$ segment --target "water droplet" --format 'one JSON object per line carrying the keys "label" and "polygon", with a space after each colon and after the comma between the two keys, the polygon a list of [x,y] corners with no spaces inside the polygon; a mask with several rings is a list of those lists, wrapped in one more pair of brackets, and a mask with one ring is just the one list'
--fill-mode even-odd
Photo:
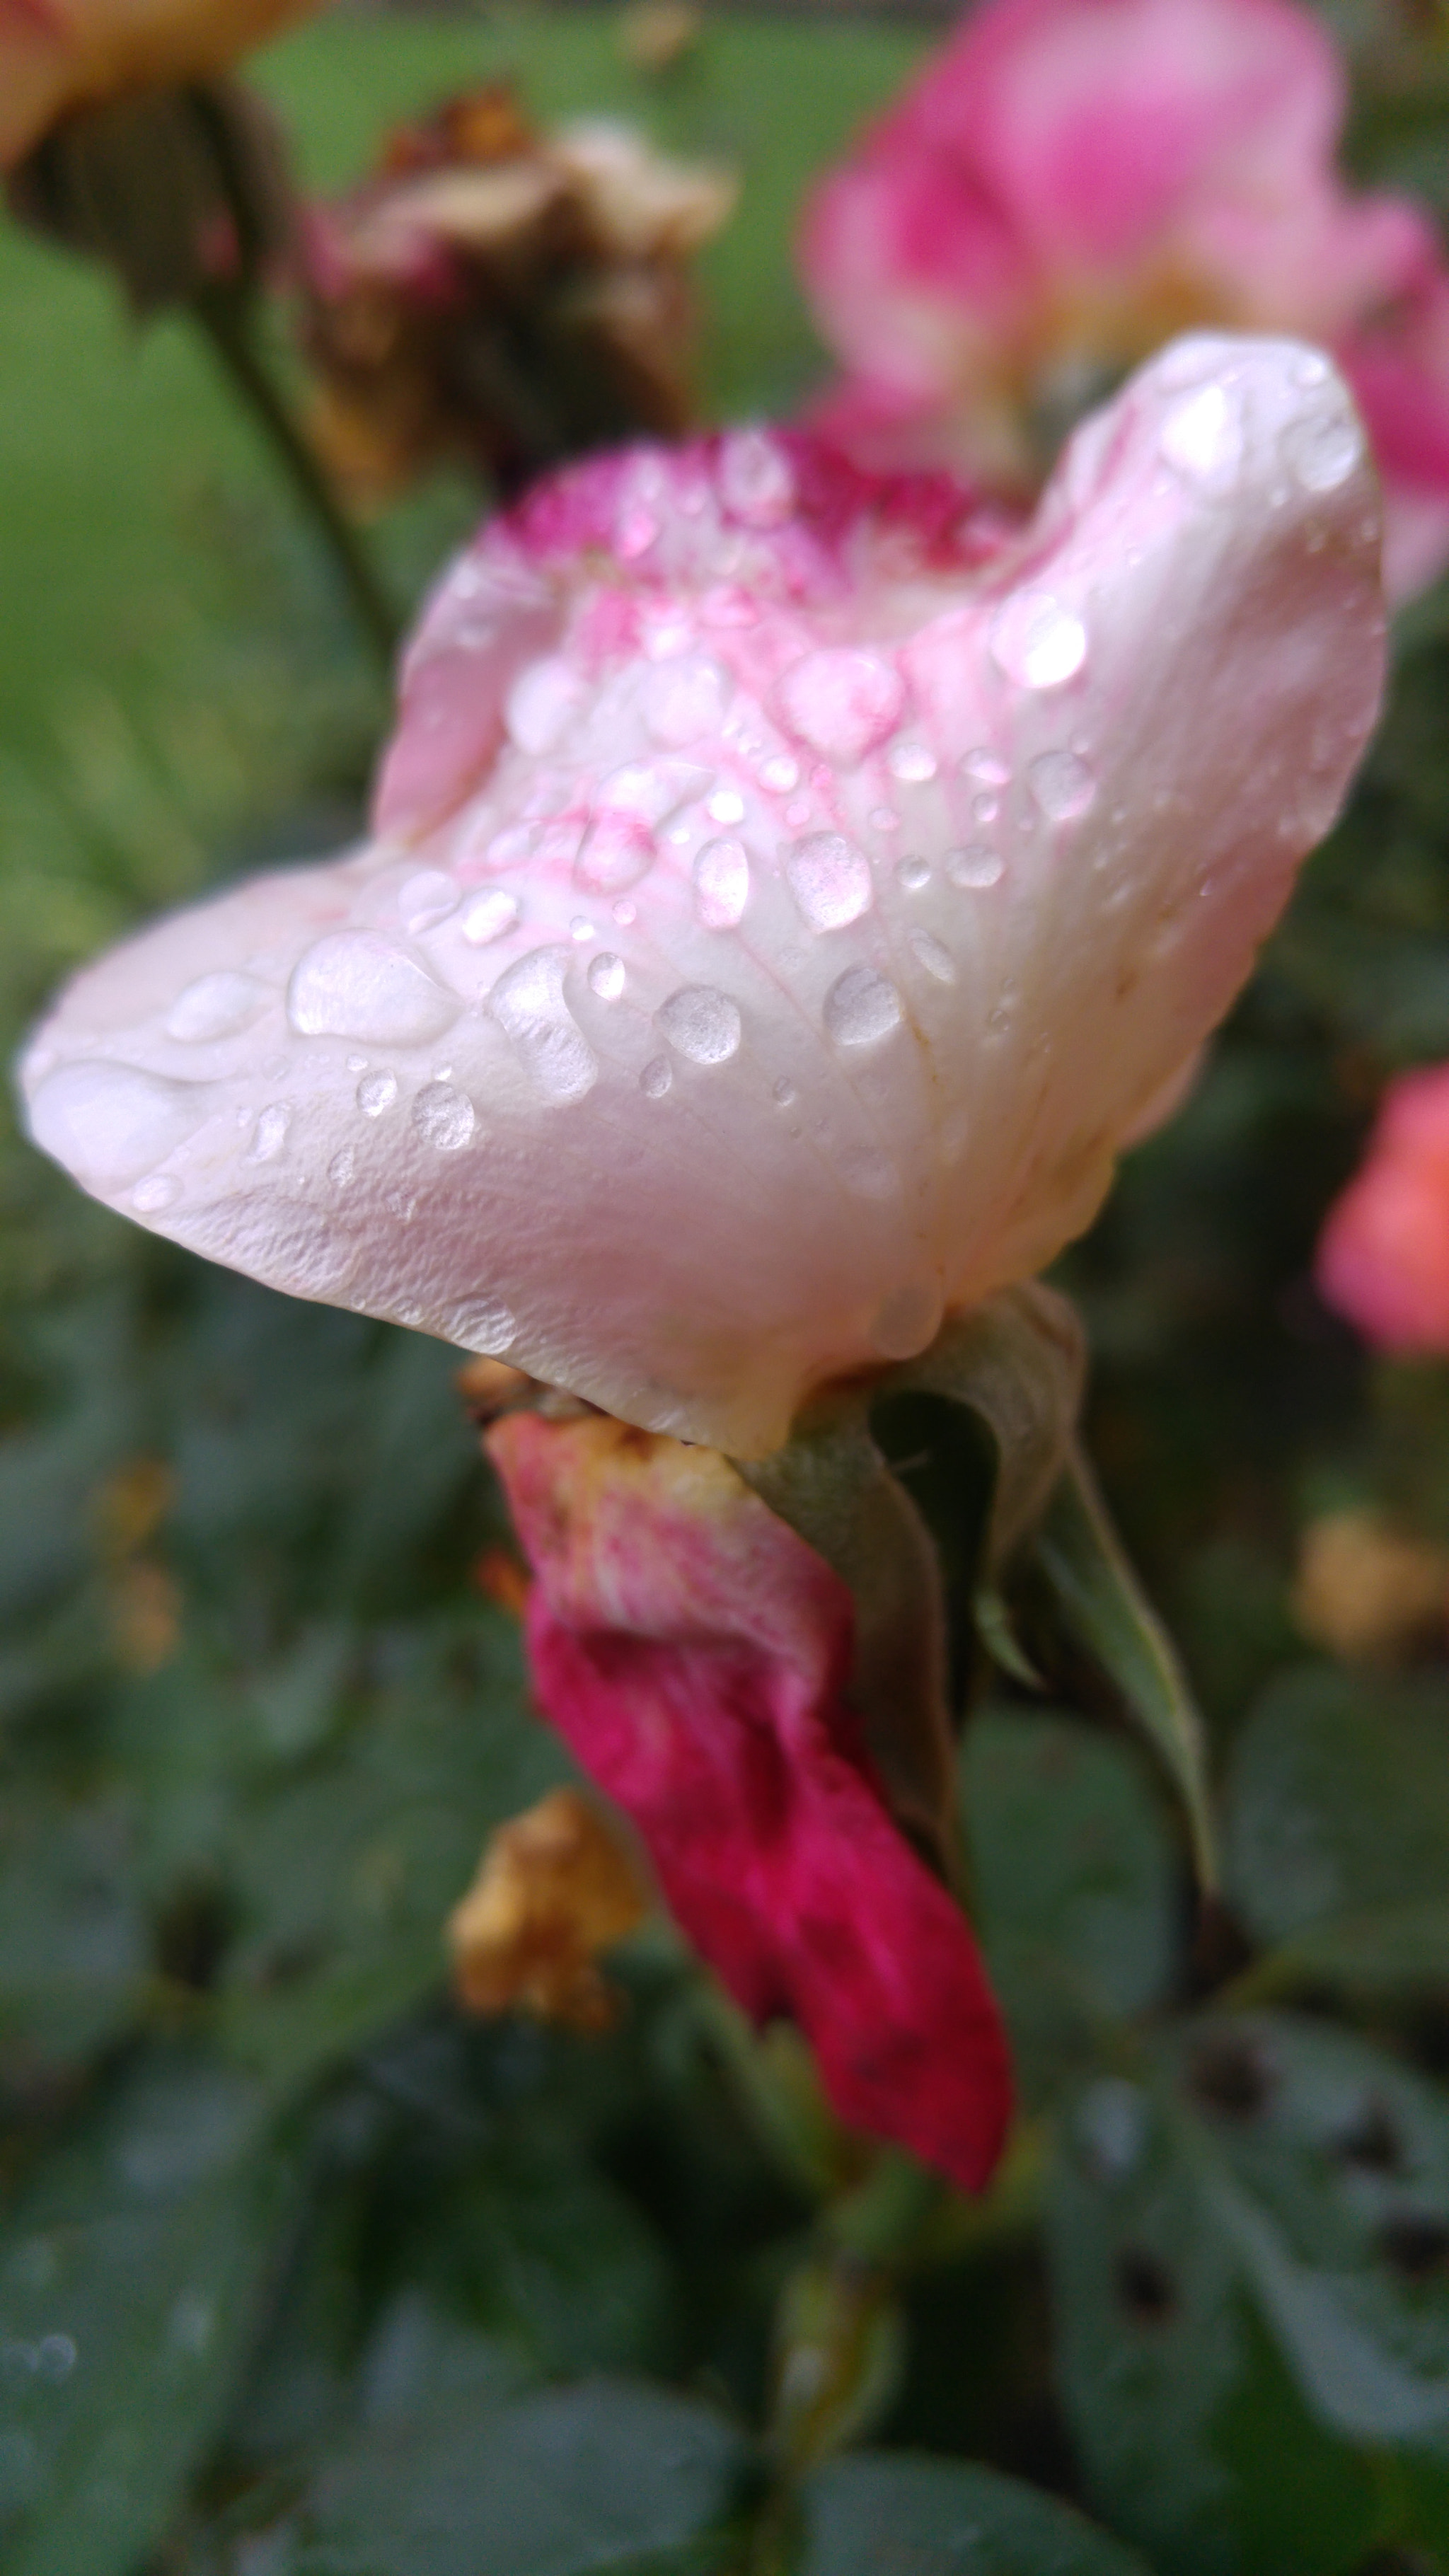
{"label": "water droplet", "polygon": [[352,1148],[344,1147],[334,1155],[328,1167],[329,1177],[336,1186],[345,1188],[351,1184],[356,1172],[356,1155]]}
{"label": "water droplet", "polygon": [[1315,415],[1291,425],[1283,439],[1284,457],[1301,487],[1312,494],[1331,492],[1346,482],[1359,464],[1364,451],[1363,435],[1356,419],[1344,409]]}
{"label": "water droplet", "polygon": [[1000,798],[995,792],[983,791],[972,797],[971,804],[971,816],[976,824],[985,826],[994,822],[1000,811]]}
{"label": "water droplet", "polygon": [[1243,436],[1239,406],[1222,384],[1210,383],[1187,395],[1169,411],[1160,434],[1160,447],[1168,462],[1191,482],[1211,487],[1227,481],[1235,471],[1242,456]]}
{"label": "water droplet", "polygon": [[426,931],[446,919],[458,906],[461,891],[456,880],[438,870],[424,870],[410,878],[399,891],[397,898],[398,916],[411,936]]}
{"label": "water droplet", "polygon": [[476,896],[467,906],[460,925],[463,938],[472,946],[485,946],[503,936],[515,926],[520,918],[521,906],[517,897],[501,889],[495,889]]}
{"label": "water droplet", "polygon": [[734,688],[729,672],[712,657],[701,655],[662,664],[648,675],[643,692],[643,712],[651,734],[662,746],[674,748],[718,732]]}
{"label": "water droplet", "polygon": [[1084,812],[1091,804],[1096,792],[1096,781],[1088,764],[1074,752],[1065,749],[1046,752],[1032,760],[1027,771],[1032,792],[1043,813],[1056,822],[1070,820]]}
{"label": "water droplet", "polygon": [[638,920],[637,906],[628,900],[621,900],[614,903],[611,908],[613,920],[621,927],[631,927]]}
{"label": "water droplet", "polygon": [[279,1102],[266,1106],[258,1116],[246,1157],[248,1162],[265,1163],[278,1159],[284,1151],[291,1120],[290,1104]]}
{"label": "water droplet", "polygon": [[625,988],[626,972],[624,961],[616,953],[602,952],[594,957],[589,967],[587,979],[591,991],[600,999],[611,1002],[620,998]]}
{"label": "water droplet", "polygon": [[575,942],[581,944],[588,942],[595,936],[595,926],[586,916],[574,915],[570,922],[570,935]]}
{"label": "water droplet", "polygon": [[743,820],[745,812],[745,800],[735,788],[729,787],[718,790],[709,799],[705,810],[712,821],[722,824],[737,824]]}
{"label": "water droplet", "polygon": [[972,844],[948,851],[944,868],[951,883],[962,890],[976,891],[990,888],[999,882],[1004,872],[1004,862],[998,854],[984,844]]}
{"label": "water droplet", "polygon": [[771,794],[790,794],[799,784],[799,766],[787,753],[769,756],[762,764],[759,773],[761,783]]}
{"label": "water droplet", "polygon": [[458,997],[439,986],[421,961],[372,930],[342,930],[325,935],[306,951],[293,971],[286,1006],[293,1026],[303,1035],[340,1035],[379,1044],[415,1044],[430,1041],[452,1023],[461,1006]]}
{"label": "water droplet", "polygon": [[378,1070],[367,1075],[359,1082],[355,1096],[359,1109],[371,1119],[383,1114],[396,1100],[399,1085],[395,1074],[388,1070]]}
{"label": "water droplet", "polygon": [[447,1335],[457,1346],[480,1355],[502,1355],[512,1346],[518,1331],[517,1319],[511,1309],[501,1302],[484,1297],[464,1301],[453,1308],[446,1319]]}
{"label": "water droplet", "polygon": [[658,849],[651,829],[637,816],[622,812],[602,814],[592,826],[575,865],[576,882],[590,890],[606,894],[637,883],[654,864]]}
{"label": "water droplet", "polygon": [[924,1279],[899,1286],[882,1301],[868,1329],[872,1346],[885,1358],[901,1360],[914,1356],[929,1346],[940,1326],[944,1300],[937,1281]]}
{"label": "water droplet", "polygon": [[584,698],[583,682],[564,659],[552,656],[529,665],[515,681],[507,699],[504,720],[512,741],[527,755],[536,757],[551,751],[560,740]]}
{"label": "water droplet", "polygon": [[999,788],[1008,784],[1010,779],[1009,765],[988,747],[979,747],[966,753],[960,764],[962,773],[980,782],[983,786]]}
{"label": "water droplet", "polygon": [[785,858],[785,875],[800,911],[812,931],[824,932],[850,924],[869,909],[874,894],[869,864],[863,853],[841,834],[823,831],[810,834],[795,843]]}
{"label": "water droplet", "polygon": [[772,1088],[773,1099],[780,1107],[788,1107],[794,1104],[798,1096],[797,1087],[789,1077],[781,1076],[775,1082]]}
{"label": "water droplet", "polygon": [[898,1176],[890,1159],[880,1151],[865,1146],[848,1149],[841,1158],[840,1171],[846,1188],[854,1195],[873,1201],[884,1201],[895,1194]]}
{"label": "water droplet", "polygon": [[924,857],[913,854],[902,859],[896,870],[897,882],[906,890],[912,892],[919,891],[931,881],[931,867]]}
{"label": "water droplet", "polygon": [[871,827],[878,832],[890,832],[900,828],[900,817],[892,808],[882,805],[871,808],[868,818]]}
{"label": "water droplet", "polygon": [[354,1074],[360,1074],[366,1069],[368,1058],[364,1055],[356,1052],[347,1054],[344,1060],[347,1071]]}
{"label": "water droplet", "polygon": [[927,973],[941,983],[950,984],[956,981],[956,967],[948,949],[930,933],[924,930],[916,930],[911,934],[910,945],[915,957]]}
{"label": "water droplet", "polygon": [[458,1152],[471,1141],[476,1123],[473,1103],[466,1094],[447,1081],[435,1081],[423,1087],[413,1102],[412,1123],[416,1132],[439,1153]]}
{"label": "water droplet", "polygon": [[644,1068],[640,1076],[640,1087],[646,1097],[657,1100],[669,1090],[672,1080],[671,1069],[666,1059],[660,1057],[651,1060]]}
{"label": "water droplet", "polygon": [[852,1048],[875,1045],[889,1036],[901,1024],[902,1008],[894,986],[871,968],[855,965],[837,979],[826,996],[823,1015],[826,1032],[836,1045]]}
{"label": "water droplet", "polygon": [[659,534],[659,522],[653,511],[644,502],[636,501],[626,505],[619,515],[615,533],[615,551],[624,562],[636,561],[653,545]]}
{"label": "water droplet", "polygon": [[825,648],[809,654],[784,673],[776,695],[783,718],[797,737],[838,767],[851,767],[896,728],[904,702],[904,685],[895,668],[875,655],[851,648]]}
{"label": "water droplet", "polygon": [[204,1115],[210,1094],[207,1086],[179,1083],[110,1061],[94,1060],[61,1067],[45,1079],[29,1104],[29,1125],[35,1141],[88,1187],[103,1191],[123,1189],[145,1176],[193,1133]]}
{"label": "water droplet", "polygon": [[1027,688],[1048,689],[1063,684],[1081,670],[1086,658],[1087,638],[1084,623],[1049,591],[1025,589],[1010,595],[998,610],[991,629],[991,653],[1006,677]]}
{"label": "water droplet", "polygon": [[219,970],[202,976],[186,986],[173,1004],[165,1022],[166,1034],[184,1043],[214,1041],[239,1033],[257,1018],[270,998],[267,988],[254,977],[241,971]]}
{"label": "water droplet", "polygon": [[713,929],[735,928],[743,916],[751,889],[748,855],[741,841],[721,837],[707,843],[699,852],[694,865],[695,904],[702,923]]}
{"label": "water droplet", "polygon": [[725,1063],[739,1051],[742,1035],[741,1014],[733,1001],[718,989],[708,986],[690,986],[673,993],[656,1015],[658,1025],[677,1051],[701,1066]]}
{"label": "water droplet", "polygon": [[542,946],[516,961],[495,984],[489,997],[491,1009],[541,1089],[555,1100],[566,1101],[583,1097],[597,1080],[598,1064],[563,999],[564,974],[569,961],[567,950]]}
{"label": "water droplet", "polygon": [[763,429],[749,428],[726,434],[721,440],[717,455],[716,476],[720,497],[729,515],[752,528],[773,528],[789,517],[796,500],[795,476],[788,452],[776,438]]}
{"label": "water droplet", "polygon": [[927,782],[935,777],[938,765],[934,754],[924,745],[913,742],[893,744],[887,754],[886,765],[892,776],[899,781],[910,784]]}
{"label": "water droplet", "polygon": [[138,1212],[144,1214],[157,1213],[175,1202],[180,1194],[180,1183],[175,1177],[163,1174],[154,1174],[140,1182],[132,1192],[131,1203]]}
{"label": "water droplet", "polygon": [[1309,389],[1325,382],[1330,372],[1328,361],[1320,353],[1309,351],[1301,355],[1294,363],[1290,371],[1291,380],[1298,388]]}

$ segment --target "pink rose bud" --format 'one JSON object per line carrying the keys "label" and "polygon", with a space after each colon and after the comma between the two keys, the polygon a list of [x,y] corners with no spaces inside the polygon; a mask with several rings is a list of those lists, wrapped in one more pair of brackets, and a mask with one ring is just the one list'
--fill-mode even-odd
{"label": "pink rose bud", "polygon": [[1402,1076],[1388,1087],[1363,1167],[1338,1199],[1324,1229],[1317,1260],[1317,1283],[1326,1301],[1356,1325],[1369,1341],[1391,1351],[1449,1352],[1449,1065]]}
{"label": "pink rose bud", "polygon": [[1344,65],[1317,14],[1288,0],[986,0],[901,99],[813,193],[801,232],[801,264],[820,324],[848,371],[818,416],[863,459],[881,464],[952,461],[1009,489],[1032,490],[1065,423],[1175,331],[1194,325],[1289,333],[1330,347],[1364,413],[1386,486],[1386,581],[1395,598],[1421,587],[1449,562],[1449,281],[1429,214],[1398,195],[1350,191],[1334,165],[1348,98]]}
{"label": "pink rose bud", "polygon": [[1167,351],[1073,437],[1028,529],[988,535],[946,478],[864,478],[808,438],[747,430],[674,450],[640,448],[563,471],[481,535],[436,591],[404,663],[401,722],[381,772],[374,839],[349,857],[248,882],[139,935],[76,979],[31,1043],[21,1070],[34,1137],[98,1197],[179,1241],[285,1289],[399,1320],[511,1362],[630,1421],[747,1456],[771,1450],[814,1385],[924,1348],[943,1319],[1036,1272],[1092,1220],[1123,1141],[1142,1128],[1239,989],[1307,851],[1331,825],[1378,707],[1382,653],[1377,494],[1358,419],[1328,362],[1293,343],[1192,338]]}

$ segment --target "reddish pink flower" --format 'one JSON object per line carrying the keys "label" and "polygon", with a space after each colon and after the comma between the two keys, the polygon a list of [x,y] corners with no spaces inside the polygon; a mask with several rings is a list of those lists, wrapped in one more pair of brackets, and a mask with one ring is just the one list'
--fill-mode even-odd
{"label": "reddish pink flower", "polygon": [[1332,1209],[1319,1246],[1317,1276],[1322,1295],[1372,1342],[1394,1351],[1449,1351],[1449,1065],[1401,1076],[1387,1091],[1364,1164]]}
{"label": "reddish pink flower", "polygon": [[842,1582],[715,1454],[599,1419],[551,1421],[519,1412],[494,1427],[488,1442],[537,1577],[528,1608],[532,1672],[540,1701],[581,1762],[640,1828],[675,1916],[755,2021],[792,2016],[810,2037],[830,2100],[847,2123],[902,2143],[966,2189],[982,2187],[998,2155],[1012,2105],[1006,2043],[972,1936],[961,1911],[892,1824],[844,1693],[852,1654],[852,1601]]}
{"label": "reddish pink flower", "polygon": [[1387,486],[1386,575],[1392,596],[1419,588],[1449,561],[1449,280],[1429,216],[1401,197],[1349,192],[1333,164],[1347,96],[1343,69],[1326,29],[1294,0],[987,0],[850,159],[823,181],[807,210],[801,245],[804,272],[825,334],[846,361],[847,380],[823,405],[824,421],[872,462],[954,462],[1008,489],[1033,490],[1064,422],[1172,333],[1190,324],[1285,332],[1331,347],[1363,410]]}

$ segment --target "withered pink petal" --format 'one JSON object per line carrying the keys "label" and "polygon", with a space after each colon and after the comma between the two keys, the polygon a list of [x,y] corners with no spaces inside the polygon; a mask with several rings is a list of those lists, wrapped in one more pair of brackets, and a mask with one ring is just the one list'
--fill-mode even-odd
{"label": "withered pink petal", "polygon": [[34,1136],[100,1197],[182,1242],[273,1282],[493,1351],[631,1421],[750,1456],[773,1448],[812,1385],[901,1351],[902,1313],[920,1330],[1042,1267],[1095,1213],[1119,1149],[1235,996],[1307,850],[1331,824],[1377,708],[1382,657],[1376,493],[1359,423],[1327,362],[1292,343],[1198,339],[1176,344],[1076,434],[1030,526],[1003,534],[948,477],[868,478],[810,438],[758,431],[598,459],[550,479],[468,551],[437,591],[410,652],[371,845],[342,860],[241,886],[142,934],[78,977],[31,1043],[22,1071]]}
{"label": "withered pink petal", "polygon": [[1388,1088],[1363,1166],[1333,1206],[1319,1245],[1316,1276],[1322,1295],[1373,1343],[1392,1351],[1449,1352],[1449,1065],[1399,1077]]}
{"label": "withered pink petal", "polygon": [[496,1425],[488,1439],[536,1578],[529,1603],[529,1652],[538,1699],[581,1763],[639,1827],[678,1922],[757,2022],[789,2015],[810,2037],[830,2099],[846,2122],[905,2145],[969,2190],[989,2179],[1011,2111],[1010,2072],[1001,2025],[966,1918],[890,1822],[844,1693],[852,1642],[851,1598],[838,1577],[713,1454],[597,1420],[554,1422],[519,1413]]}

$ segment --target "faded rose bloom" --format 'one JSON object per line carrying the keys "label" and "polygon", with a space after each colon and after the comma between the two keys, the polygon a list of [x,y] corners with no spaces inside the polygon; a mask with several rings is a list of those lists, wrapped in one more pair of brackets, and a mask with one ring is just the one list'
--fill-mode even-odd
{"label": "faded rose bloom", "polygon": [[1387,1089],[1364,1164],[1332,1208],[1317,1253],[1317,1282],[1323,1297],[1376,1345],[1394,1352],[1449,1352],[1449,1065],[1401,1076]]}
{"label": "faded rose bloom", "polygon": [[1190,325],[1289,333],[1330,347],[1366,419],[1386,488],[1386,577],[1391,596],[1408,596],[1449,562],[1449,278],[1429,214],[1399,196],[1349,191],[1334,166],[1347,101],[1344,69],[1325,26],[1290,0],[987,0],[900,101],[813,194],[801,235],[802,268],[822,328],[848,369],[819,417],[867,463],[952,463],[1012,491],[1032,492],[1066,424],[1172,333]]}
{"label": "faded rose bloom", "polygon": [[637,431],[676,432],[688,422],[692,307],[688,263],[731,212],[736,185],[725,172],[660,156],[628,129],[601,121],[536,131],[508,88],[494,85],[449,102],[429,122],[394,137],[383,175],[345,200],[311,210],[306,244],[306,345],[321,378],[313,429],[332,466],[363,499],[382,499],[443,458],[458,457],[507,485],[566,455]]}
{"label": "faded rose bloom", "polygon": [[892,1823],[848,1701],[853,1603],[844,1585],[718,1455],[599,1419],[553,1421],[517,1412],[487,1436],[536,1575],[529,1608],[530,1661],[541,1704],[584,1764],[640,1827],[676,1918],[757,2023],[789,2015],[807,2032],[834,2109],[853,2125],[900,2142],[969,2190],[982,2186],[996,2161],[1012,2106],[1006,2044],[971,1932],[958,1907]]}
{"label": "faded rose bloom", "polygon": [[12,166],[65,114],[123,92],[190,81],[221,70],[315,5],[317,0],[0,0],[0,169]]}
{"label": "faded rose bloom", "polygon": [[1008,542],[984,534],[947,480],[871,481],[806,438],[744,431],[672,452],[642,448],[565,471],[484,532],[436,591],[404,665],[402,720],[380,775],[373,841],[346,858],[248,882],[145,932],[75,979],[21,1067],[33,1135],[88,1188],[153,1229],[284,1288],[402,1321],[515,1364],[628,1420],[750,1457],[778,1445],[811,1387],[924,1348],[942,1320],[1037,1272],[1096,1213],[1121,1142],[1139,1129],[1238,990],[1307,850],[1331,823],[1376,710],[1381,658],[1377,508],[1359,427],[1327,362],[1290,344],[1200,339],[1167,352],[1071,441],[1031,527]]}

